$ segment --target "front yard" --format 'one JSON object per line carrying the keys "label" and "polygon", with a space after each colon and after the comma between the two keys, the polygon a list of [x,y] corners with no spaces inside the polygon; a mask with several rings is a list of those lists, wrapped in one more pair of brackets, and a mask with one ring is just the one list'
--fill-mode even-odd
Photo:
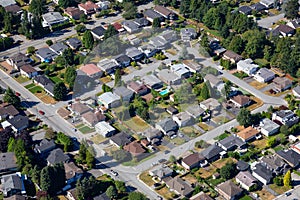
{"label": "front yard", "polygon": [[282,194],[287,191],[291,189],[290,187],[282,186],[278,186],[275,184],[270,184],[269,187],[277,193],[280,194]]}
{"label": "front yard", "polygon": [[106,138],[99,134],[95,134],[94,136],[90,138],[92,142],[93,141],[96,145],[97,143],[97,145],[107,140],[109,138]]}
{"label": "front yard", "polygon": [[95,132],[95,129],[93,128],[91,128],[87,126],[84,126],[77,129],[84,134]]}
{"label": "front yard", "polygon": [[24,76],[20,76],[22,75],[15,77],[15,79],[18,83],[22,84],[20,83],[24,83],[30,80],[30,79]]}

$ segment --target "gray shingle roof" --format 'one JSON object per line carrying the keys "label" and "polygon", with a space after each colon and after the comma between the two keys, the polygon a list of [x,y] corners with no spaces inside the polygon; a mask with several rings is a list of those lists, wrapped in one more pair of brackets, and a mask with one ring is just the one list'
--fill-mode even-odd
{"label": "gray shingle roof", "polygon": [[56,43],[50,46],[50,49],[59,54],[63,52],[64,50],[68,49],[68,46],[62,43],[63,42],[59,42],[57,43]]}
{"label": "gray shingle roof", "polygon": [[1,0],[0,3],[1,6],[3,7],[7,7],[7,6],[16,4],[16,1],[14,0]]}
{"label": "gray shingle roof", "polygon": [[214,144],[210,146],[201,152],[201,153],[206,159],[210,159],[220,154],[223,150],[222,148]]}
{"label": "gray shingle roof", "polygon": [[149,9],[145,10],[143,14],[145,14],[143,15],[151,19],[159,18],[163,18],[164,17],[160,14],[156,12],[152,9]]}
{"label": "gray shingle roof", "polygon": [[36,54],[41,57],[45,60],[47,60],[51,61],[55,59],[58,55],[54,52],[49,49],[50,48],[44,47],[46,48],[41,48],[36,51]]}
{"label": "gray shingle roof", "polygon": [[276,152],[276,154],[291,165],[291,167],[297,167],[300,163],[300,154],[299,154],[294,151],[289,149],[290,150],[280,150]]}
{"label": "gray shingle roof", "polygon": [[29,118],[26,116],[18,115],[12,118],[7,120],[12,126],[19,130],[20,129],[22,129],[24,127],[28,127],[29,125]]}
{"label": "gray shingle roof", "polygon": [[66,43],[71,47],[75,49],[78,49],[82,44],[81,40],[80,40],[76,38],[71,38],[67,40]]}
{"label": "gray shingle roof", "polygon": [[121,132],[115,135],[110,138],[111,141],[119,146],[124,146],[128,144],[132,141],[132,137],[126,133],[125,132]]}
{"label": "gray shingle roof", "polygon": [[228,137],[227,137],[220,141],[218,143],[225,147],[226,149],[231,150],[242,147],[242,146],[246,145],[246,142],[243,141],[239,138],[233,135],[232,135]]}
{"label": "gray shingle roof", "polygon": [[44,139],[40,142],[40,144],[35,146],[35,150],[40,153],[46,153],[50,151],[56,147],[55,142],[54,144],[54,140],[50,140]]}
{"label": "gray shingle roof", "polygon": [[12,168],[16,168],[17,167],[15,154],[12,152],[8,152],[6,153],[0,153],[0,171],[5,171]]}
{"label": "gray shingle roof", "polygon": [[47,162],[48,160],[49,164],[53,165],[57,163],[62,163],[66,162],[70,159],[68,155],[64,154],[65,153],[61,150],[63,149],[57,148],[50,152],[49,156],[47,158]]}
{"label": "gray shingle roof", "polygon": [[252,171],[264,179],[268,181],[266,182],[270,182],[272,180],[273,176],[273,175],[272,171],[267,168],[267,167],[260,163],[256,165],[255,164],[255,169]]}

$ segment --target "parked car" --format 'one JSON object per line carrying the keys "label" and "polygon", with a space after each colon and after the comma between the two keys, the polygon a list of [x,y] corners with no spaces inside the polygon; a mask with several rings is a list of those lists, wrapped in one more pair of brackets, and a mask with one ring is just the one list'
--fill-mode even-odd
{"label": "parked car", "polygon": [[20,93],[16,92],[15,95],[17,96],[21,96]]}
{"label": "parked car", "polygon": [[41,110],[37,111],[40,113],[38,114],[45,115],[45,112]]}
{"label": "parked car", "polygon": [[117,176],[118,176],[118,173],[116,171],[112,170],[110,171],[112,175]]}

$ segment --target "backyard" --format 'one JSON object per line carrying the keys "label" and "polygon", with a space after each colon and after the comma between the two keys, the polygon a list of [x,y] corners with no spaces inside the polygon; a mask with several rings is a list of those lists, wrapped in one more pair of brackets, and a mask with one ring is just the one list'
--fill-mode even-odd
{"label": "backyard", "polygon": [[125,126],[126,125],[129,128],[136,132],[142,132],[146,130],[146,129],[150,127],[149,124],[148,124],[143,120],[137,116],[133,117],[129,120],[123,122]]}
{"label": "backyard", "polygon": [[96,144],[98,145],[99,144],[107,140],[108,139],[99,134],[95,134],[94,136],[90,138],[91,140],[92,141]]}

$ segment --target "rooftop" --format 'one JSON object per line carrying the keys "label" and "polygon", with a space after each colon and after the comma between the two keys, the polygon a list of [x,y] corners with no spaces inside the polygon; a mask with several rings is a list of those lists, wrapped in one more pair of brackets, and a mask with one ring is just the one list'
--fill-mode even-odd
{"label": "rooftop", "polygon": [[232,182],[233,181],[229,180],[225,182],[218,185],[217,186],[218,190],[220,190],[226,194],[230,197],[234,197],[240,194],[243,190]]}
{"label": "rooftop", "polygon": [[12,152],[9,152],[5,153],[0,153],[0,172],[8,170],[13,168],[17,168],[18,167],[16,157],[14,153]]}
{"label": "rooftop", "polygon": [[95,74],[99,73],[102,71],[94,64],[87,64],[80,67],[81,72],[82,71],[89,76],[91,76]]}
{"label": "rooftop", "polygon": [[250,126],[246,128],[245,128],[241,131],[237,133],[237,137],[238,136],[244,140],[246,141],[251,138],[255,136],[260,132],[258,131],[252,127]]}

